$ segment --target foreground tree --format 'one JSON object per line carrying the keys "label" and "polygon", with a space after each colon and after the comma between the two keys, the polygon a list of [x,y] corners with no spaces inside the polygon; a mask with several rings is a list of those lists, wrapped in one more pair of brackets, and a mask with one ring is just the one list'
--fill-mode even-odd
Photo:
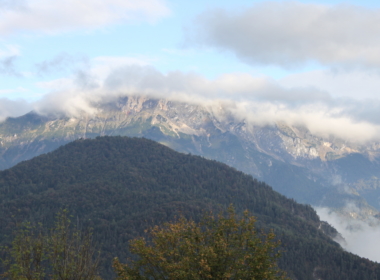
{"label": "foreground tree", "polygon": [[127,264],[123,264],[115,257],[114,262],[114,268],[120,280],[129,279],[133,280],[152,279],[156,280],[165,279],[222,279],[285,279],[285,273],[278,268],[276,262],[279,255],[276,249],[279,244],[275,239],[273,232],[266,233],[257,231],[255,227],[255,218],[246,211],[242,218],[238,219],[234,210],[231,206],[226,217],[219,215],[215,217],[211,214],[207,216],[199,223],[181,218],[176,222],[154,227],[149,231],[152,241],[148,243],[144,238],[133,239],[130,243],[130,251],[138,256],[138,260],[130,260]]}
{"label": "foreground tree", "polygon": [[84,234],[77,229],[73,229],[66,209],[57,214],[55,227],[48,231],[44,230],[41,225],[32,227],[29,223],[24,224],[17,232],[10,248],[4,248],[8,252],[8,256],[3,263],[5,265],[6,271],[0,278],[19,280],[41,280],[45,279],[62,280],[89,280],[100,279],[98,276],[98,271],[99,256],[95,256],[95,250],[92,245],[91,233]]}

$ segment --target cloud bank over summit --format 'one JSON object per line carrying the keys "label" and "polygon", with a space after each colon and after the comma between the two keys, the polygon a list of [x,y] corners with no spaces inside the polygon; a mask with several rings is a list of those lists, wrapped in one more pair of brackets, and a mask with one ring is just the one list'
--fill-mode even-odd
{"label": "cloud bank over summit", "polygon": [[378,116],[380,107],[380,103],[373,100],[365,100],[359,101],[346,98],[334,98],[329,93],[313,88],[291,88],[280,85],[277,81],[264,77],[258,77],[242,73],[236,73],[226,74],[212,80],[195,73],[184,73],[180,71],[175,71],[164,74],[142,61],[138,64],[131,59],[129,64],[116,65],[111,67],[109,62],[113,60],[104,58],[95,60],[95,66],[87,71],[81,71],[70,77],[54,81],[44,86],[55,90],[34,104],[34,109],[43,114],[60,113],[71,115],[77,115],[83,112],[91,114],[96,113],[98,104],[114,100],[120,96],[138,95],[156,98],[166,98],[172,100],[207,105],[210,109],[222,106],[239,120],[243,119],[253,124],[266,125],[271,125],[279,121],[284,121],[292,125],[300,125],[305,126],[314,134],[324,137],[334,136],[351,141],[368,141],[380,138],[380,122]]}
{"label": "cloud bank over summit", "polygon": [[29,112],[33,109],[33,105],[29,103],[24,100],[11,100],[7,98],[0,98],[0,120],[3,120],[8,117],[17,117],[21,115],[23,115]]}

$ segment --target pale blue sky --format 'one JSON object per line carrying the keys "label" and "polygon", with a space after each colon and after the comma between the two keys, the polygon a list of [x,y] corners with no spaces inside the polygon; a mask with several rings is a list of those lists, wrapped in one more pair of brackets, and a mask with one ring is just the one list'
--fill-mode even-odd
{"label": "pale blue sky", "polygon": [[[46,34],[44,27],[27,30],[10,29],[0,40],[0,49],[10,55],[17,55],[12,63],[15,73],[0,75],[1,87],[1,97],[33,99],[47,92],[37,87],[36,83],[67,75],[82,65],[83,61],[76,65],[75,60],[90,60],[96,57],[132,57],[146,61],[164,73],[171,71],[180,70],[185,72],[193,71],[212,79],[224,73],[239,72],[250,73],[254,75],[265,75],[278,78],[290,73],[281,67],[261,65],[256,66],[247,64],[237,59],[233,53],[226,51],[221,52],[212,48],[202,49],[190,46],[184,46],[184,28],[191,28],[197,16],[201,13],[217,8],[221,8],[233,11],[239,11],[262,1],[249,1],[245,0],[237,1],[223,0],[193,1],[177,0],[175,1],[159,1],[170,10],[168,15],[164,15],[153,21],[127,21],[116,24],[112,23],[93,28],[73,27],[68,31],[55,31],[56,34]],[[55,69],[51,67],[50,71],[42,74],[37,71],[35,64],[53,60],[63,54],[72,57],[72,60]],[[348,3],[370,7],[375,9],[380,6],[378,1],[299,1],[305,3],[323,4]],[[303,66],[289,72],[298,72],[306,70],[311,67]],[[8,50],[9,46],[13,46],[17,50],[15,54]],[[0,7],[9,1],[0,1]],[[105,3],[113,1],[104,0]],[[27,2],[39,2],[33,0]],[[15,91],[10,93],[6,91]]]}
{"label": "pale blue sky", "polygon": [[[266,102],[277,105],[277,112],[285,107],[294,114],[306,106],[324,105],[321,115],[333,118],[349,118],[353,124],[363,122],[377,128],[380,80],[380,3],[376,1],[252,1],[208,0],[204,1],[166,0],[106,0],[102,1],[82,0],[0,0],[0,118],[20,115],[29,110],[49,106],[55,92],[67,97],[64,102],[73,103],[76,95],[85,92],[90,96],[102,89],[103,94],[107,94],[105,85],[114,78],[113,73],[132,65],[139,65],[142,76],[138,76],[139,82],[123,83],[123,90],[141,90],[149,88],[149,92],[161,90],[162,96],[175,94],[177,88],[181,88],[181,94],[192,96],[208,95],[208,99],[222,98],[244,101]],[[170,81],[176,70],[183,76],[181,81]],[[369,112],[363,109],[369,101],[373,109]],[[147,75],[144,66],[149,66],[153,72]],[[160,79],[160,88],[151,78]],[[359,110],[354,106],[359,101]]]}

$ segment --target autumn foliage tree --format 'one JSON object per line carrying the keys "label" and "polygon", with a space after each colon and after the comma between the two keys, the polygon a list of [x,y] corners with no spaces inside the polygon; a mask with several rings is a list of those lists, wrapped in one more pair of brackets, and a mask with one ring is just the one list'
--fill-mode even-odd
{"label": "autumn foliage tree", "polygon": [[229,207],[227,216],[220,214],[215,217],[211,214],[207,215],[198,223],[183,217],[176,222],[154,227],[148,231],[151,238],[149,242],[143,238],[134,239],[130,243],[130,251],[139,257],[135,260],[129,260],[127,264],[123,264],[116,257],[114,261],[114,268],[118,276],[117,280],[168,279],[262,279],[286,279],[285,273],[280,270],[276,263],[279,254],[277,250],[278,243],[273,232],[266,233],[257,231],[255,227],[255,218],[246,211],[242,218],[238,218],[233,208]]}

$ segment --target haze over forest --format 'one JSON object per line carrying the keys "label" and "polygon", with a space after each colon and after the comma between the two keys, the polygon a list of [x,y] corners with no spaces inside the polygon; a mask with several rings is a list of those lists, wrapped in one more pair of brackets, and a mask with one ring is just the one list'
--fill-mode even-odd
{"label": "haze over forest", "polygon": [[[376,1],[256,1],[240,0],[236,1],[134,0],[83,1],[57,0],[53,2],[46,0],[0,0],[0,82],[0,120],[25,114],[33,110],[40,114],[73,117],[83,114],[92,115],[96,113],[99,104],[116,100],[121,96],[138,95],[204,105],[215,114],[220,110],[227,111],[237,120],[243,120],[251,125],[272,125],[282,121],[289,125],[306,127],[312,134],[320,137],[367,145],[380,142],[380,97],[378,93],[380,86],[380,30],[380,4]],[[377,227],[362,231],[369,243],[360,245],[361,255],[380,261],[380,256],[371,254],[379,232]],[[320,213],[338,225],[337,218],[328,214],[328,210],[322,209]],[[358,235],[353,242],[357,244],[363,237]],[[345,223],[340,230],[347,228]]]}

